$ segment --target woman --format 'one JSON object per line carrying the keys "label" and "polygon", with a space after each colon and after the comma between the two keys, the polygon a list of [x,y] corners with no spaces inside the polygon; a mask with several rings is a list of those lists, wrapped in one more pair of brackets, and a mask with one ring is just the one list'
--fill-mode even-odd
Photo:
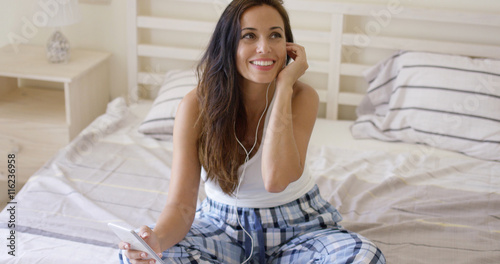
{"label": "woman", "polygon": [[[336,224],[342,219],[334,207],[322,199],[305,165],[307,147],[317,114],[318,97],[314,89],[298,80],[308,67],[304,48],[294,43],[287,14],[279,0],[234,0],[226,9],[219,20],[207,50],[198,67],[199,85],[184,98],[178,109],[174,129],[174,154],[167,202],[153,230],[144,225],[137,233],[168,263],[385,263],[384,257],[374,244],[360,236],[345,230]],[[154,263],[154,260],[145,260],[147,253],[127,249],[131,246],[123,242],[118,246],[131,263]],[[200,180],[205,180],[205,190],[208,197],[196,212],[196,202]],[[287,65],[291,57],[294,61]]]}

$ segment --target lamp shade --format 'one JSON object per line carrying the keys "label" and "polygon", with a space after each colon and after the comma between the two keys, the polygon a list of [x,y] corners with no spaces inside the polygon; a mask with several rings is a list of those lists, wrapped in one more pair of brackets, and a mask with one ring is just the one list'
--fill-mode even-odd
{"label": "lamp shade", "polygon": [[38,10],[44,12],[47,16],[47,22],[45,26],[50,27],[58,27],[67,26],[73,24],[77,22],[81,19],[81,15],[79,9],[78,0],[38,0]]}

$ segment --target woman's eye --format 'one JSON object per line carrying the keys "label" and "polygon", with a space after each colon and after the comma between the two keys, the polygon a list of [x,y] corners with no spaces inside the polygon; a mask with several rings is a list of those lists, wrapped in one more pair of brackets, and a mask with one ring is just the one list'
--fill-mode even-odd
{"label": "woman's eye", "polygon": [[276,32],[276,33],[271,34],[271,38],[282,38],[282,35],[281,34]]}
{"label": "woman's eye", "polygon": [[250,33],[244,35],[243,34],[242,39],[251,39],[255,38],[254,34]]}

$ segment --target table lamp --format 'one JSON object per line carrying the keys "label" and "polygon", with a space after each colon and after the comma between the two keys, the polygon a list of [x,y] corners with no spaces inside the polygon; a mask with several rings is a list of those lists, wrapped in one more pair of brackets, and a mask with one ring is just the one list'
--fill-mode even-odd
{"label": "table lamp", "polygon": [[[52,1],[56,4],[51,5],[46,27],[54,27],[54,32],[50,37],[47,43],[47,59],[52,63],[67,63],[70,58],[70,45],[65,36],[61,33],[60,29],[61,27],[70,25],[78,22],[81,18],[78,5],[78,0],[66,0],[64,1]],[[39,5],[43,5],[40,1]]]}

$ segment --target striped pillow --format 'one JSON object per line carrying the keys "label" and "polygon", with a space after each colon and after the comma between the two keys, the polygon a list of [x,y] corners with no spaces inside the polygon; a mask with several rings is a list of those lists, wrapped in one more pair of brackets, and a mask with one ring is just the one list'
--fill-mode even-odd
{"label": "striped pillow", "polygon": [[141,133],[159,140],[169,140],[172,138],[175,115],[179,104],[186,94],[197,86],[197,79],[193,70],[173,70],[168,72],[167,72],[163,83],[153,104],[144,121],[140,125],[138,129]]}
{"label": "striped pillow", "polygon": [[470,156],[487,160],[500,161],[500,60],[472,58],[463,56],[420,52],[401,51],[384,61],[367,70],[364,75],[369,84],[366,96],[357,109],[358,118],[352,126],[351,131],[355,138],[373,138],[385,141],[424,144],[463,153]]}

